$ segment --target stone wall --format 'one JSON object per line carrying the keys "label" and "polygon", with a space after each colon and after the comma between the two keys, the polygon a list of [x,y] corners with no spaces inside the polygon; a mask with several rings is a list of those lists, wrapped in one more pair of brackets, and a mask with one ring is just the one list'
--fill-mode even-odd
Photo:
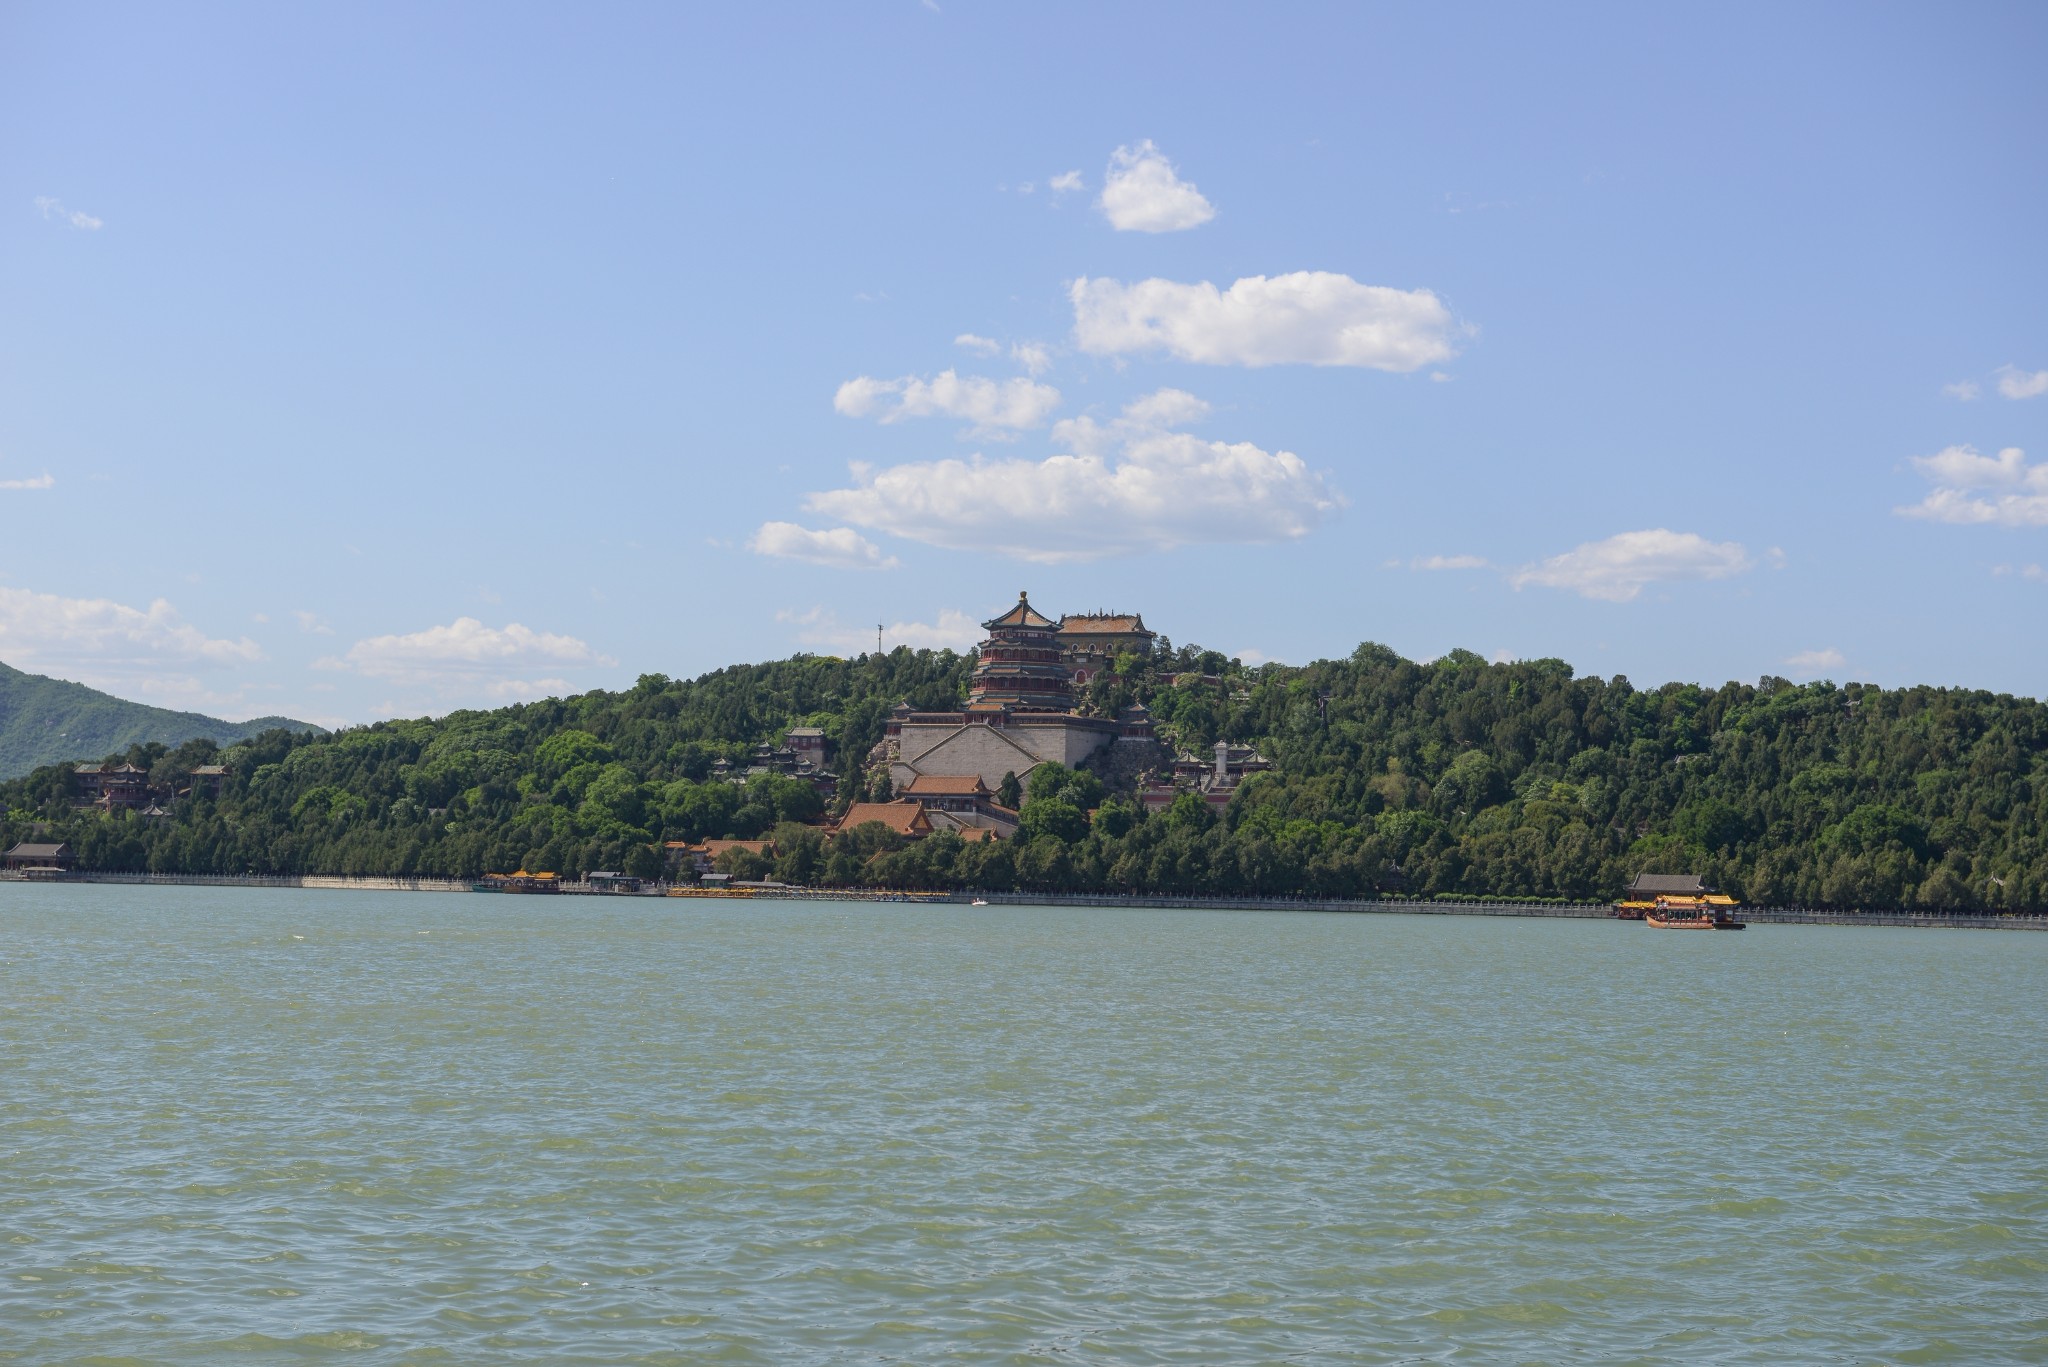
{"label": "stone wall", "polygon": [[1006,774],[1015,773],[1021,781],[1039,764],[1047,761],[1076,766],[1115,739],[1115,726],[1092,718],[995,725],[981,723],[950,725],[904,722],[890,769],[891,782],[899,792],[918,775],[977,775],[990,790],[998,788]]}
{"label": "stone wall", "polygon": [[1087,767],[1101,780],[1112,795],[1135,800],[1139,783],[1145,778],[1170,769],[1174,757],[1171,748],[1153,739],[1119,737],[1113,744],[1091,757]]}

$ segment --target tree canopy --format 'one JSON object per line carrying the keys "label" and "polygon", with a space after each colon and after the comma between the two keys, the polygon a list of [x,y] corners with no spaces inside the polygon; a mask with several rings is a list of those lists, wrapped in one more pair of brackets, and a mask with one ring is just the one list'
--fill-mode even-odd
{"label": "tree canopy", "polygon": [[813,823],[829,813],[809,783],[772,774],[734,785],[711,771],[798,725],[822,727],[832,746],[843,802],[888,791],[868,759],[899,699],[921,710],[958,706],[973,657],[903,649],[848,659],[812,656],[723,669],[688,682],[646,675],[632,689],[308,735],[276,730],[233,744],[137,745],[120,755],[168,782],[201,763],[227,762],[232,772],[218,796],[197,793],[162,823],[73,811],[62,766],[0,785],[0,837],[22,839],[37,822],[74,845],[85,867],[204,873],[312,873],[467,876],[503,869],[658,871],[661,841],[775,837],[775,854],[737,863],[805,883],[1143,892],[1476,895],[1607,899],[1638,871],[1698,873],[1755,902],[1833,906],[2038,909],[2048,905],[2048,707],[2037,700],[1958,689],[1786,682],[1636,689],[1626,678],[1580,677],[1557,659],[1491,665],[1465,650],[1422,664],[1370,643],[1341,660],[1250,668],[1195,647],[1127,659],[1089,685],[1084,705],[1103,714],[1142,701],[1167,739],[1196,752],[1220,739],[1259,746],[1274,768],[1247,780],[1221,814],[1191,795],[1150,817],[1090,770],[1045,764],[1002,794],[1022,806],[1014,840],[975,844],[946,833],[911,843],[877,825],[828,842]]}

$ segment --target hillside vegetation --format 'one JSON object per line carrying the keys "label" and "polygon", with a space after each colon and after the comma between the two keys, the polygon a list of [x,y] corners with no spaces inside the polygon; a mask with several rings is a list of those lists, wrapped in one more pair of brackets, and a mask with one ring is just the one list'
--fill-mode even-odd
{"label": "hillside vegetation", "polygon": [[[724,669],[687,683],[647,675],[633,688],[429,720],[387,722],[317,738],[274,731],[224,751],[235,772],[220,797],[185,803],[170,823],[71,815],[55,768],[0,787],[9,840],[45,820],[96,867],[212,872],[472,875],[511,868],[656,871],[660,841],[775,834],[775,862],[737,856],[736,870],[795,882],[903,886],[1370,895],[1376,891],[1607,899],[1637,871],[1691,871],[1757,902],[1865,907],[2042,908],[2048,900],[2048,706],[2031,699],[1956,689],[1763,682],[1637,690],[1625,679],[1578,677],[1560,660],[1491,664],[1464,650],[1423,665],[1367,644],[1345,659],[1251,669],[1191,648],[1125,664],[1126,678],[1090,688],[1094,708],[1146,701],[1167,737],[1197,750],[1221,738],[1258,744],[1276,767],[1248,781],[1220,819],[1192,796],[1149,818],[1092,774],[1048,766],[1033,776],[1017,840],[970,846],[947,834],[904,846],[874,826],[829,843],[814,826],[822,805],[806,784],[771,776],[743,788],[710,778],[712,762],[805,723],[828,731],[846,800],[879,784],[862,766],[895,701],[942,708],[961,698],[973,657],[903,650],[848,660],[812,657]],[[163,773],[213,757],[209,743],[136,750],[135,759]]]}
{"label": "hillside vegetation", "polygon": [[0,663],[0,780],[25,775],[38,768],[67,761],[92,760],[150,742],[173,746],[200,736],[224,745],[248,739],[273,729],[319,731],[309,724],[275,716],[237,723],[188,712],[174,711],[126,701],[80,684],[29,674]]}

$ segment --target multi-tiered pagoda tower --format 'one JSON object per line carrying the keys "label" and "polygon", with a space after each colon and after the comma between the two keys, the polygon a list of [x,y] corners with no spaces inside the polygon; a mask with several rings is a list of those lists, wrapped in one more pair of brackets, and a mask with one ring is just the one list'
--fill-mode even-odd
{"label": "multi-tiered pagoda tower", "polygon": [[1073,713],[1073,663],[1064,657],[1059,624],[1035,610],[1022,592],[1013,608],[983,624],[988,634],[972,674],[968,702],[961,711],[919,712],[902,702],[892,711],[885,734],[891,780],[896,791],[924,794],[971,780],[992,793],[1009,775],[1025,780],[1038,765],[1049,761],[1073,767],[1122,739],[1153,746],[1150,723],[1141,708],[1115,719]]}
{"label": "multi-tiered pagoda tower", "polygon": [[981,649],[971,682],[968,705],[971,710],[1003,708],[1019,712],[1070,712],[1072,704],[1070,668],[1064,663],[1058,624],[1035,610],[1028,601],[1028,593],[1020,592],[1018,602],[1009,611],[983,624],[989,636]]}

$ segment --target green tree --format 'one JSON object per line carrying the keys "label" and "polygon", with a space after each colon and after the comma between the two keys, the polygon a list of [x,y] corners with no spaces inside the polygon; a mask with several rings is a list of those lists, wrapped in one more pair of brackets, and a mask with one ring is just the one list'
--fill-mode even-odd
{"label": "green tree", "polygon": [[[909,847],[881,827],[832,840],[815,877],[834,882],[916,879],[915,886],[1041,886],[1361,895],[1393,885],[1424,893],[1610,897],[1636,872],[1693,872],[1758,901],[2040,910],[2048,901],[2048,706],[2036,699],[1952,689],[1788,682],[1637,688],[1624,678],[1577,677],[1559,660],[1493,665],[1464,650],[1423,666],[1370,643],[1339,659],[1251,670],[1164,643],[1099,699],[1140,701],[1177,742],[1213,733],[1256,745],[1274,768],[1241,787],[1221,820],[1197,797],[1143,820],[1125,766],[1113,786],[1091,771],[1042,764],[1009,796],[1032,815],[1017,841],[969,845],[943,837]],[[114,758],[143,765],[173,816],[153,823],[78,809],[69,766],[48,766],[0,785],[0,842],[50,837],[70,841],[86,868],[202,873],[399,873],[472,877],[485,870],[645,868],[660,841],[753,835],[819,815],[816,789],[780,776],[741,786],[712,779],[716,759],[743,765],[755,747],[801,724],[826,730],[848,801],[898,699],[931,708],[957,706],[972,658],[903,649],[848,659],[812,656],[719,670],[690,681],[645,676],[630,689],[355,727],[324,736],[273,730],[223,747],[120,745]],[[229,768],[219,793],[170,802],[206,754]],[[1170,681],[1208,665],[1223,684]]]}
{"label": "green tree", "polygon": [[1747,824],[1740,810],[1730,803],[1718,797],[1708,796],[1689,803],[1675,814],[1673,824],[1677,832],[1690,843],[1710,852],[1725,852],[1741,842],[1748,834]]}
{"label": "green tree", "polygon": [[586,731],[571,729],[552,734],[539,744],[534,755],[536,772],[543,782],[550,783],[583,765],[601,766],[615,758],[612,750],[596,736]]}
{"label": "green tree", "polygon": [[1045,799],[1032,799],[1025,804],[1020,816],[1020,838],[1031,840],[1046,838],[1065,844],[1077,842],[1088,833],[1088,820],[1086,814],[1070,803],[1056,797]]}

